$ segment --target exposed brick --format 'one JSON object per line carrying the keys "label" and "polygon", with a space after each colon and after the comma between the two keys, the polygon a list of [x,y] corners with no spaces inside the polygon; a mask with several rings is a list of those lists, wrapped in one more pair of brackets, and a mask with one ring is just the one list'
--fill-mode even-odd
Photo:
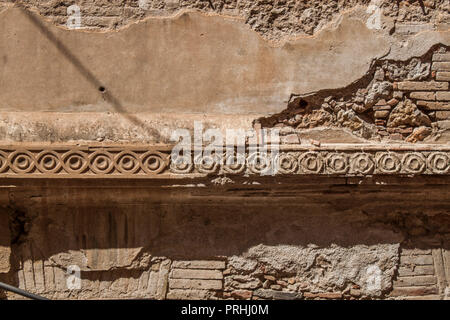
{"label": "exposed brick", "polygon": [[173,264],[173,268],[192,269],[225,269],[225,263],[224,261],[204,260],[193,260],[191,261],[174,261]]}
{"label": "exposed brick", "polygon": [[284,300],[295,300],[303,298],[301,293],[291,292],[286,292],[278,291],[267,289],[259,289],[254,292],[254,296],[267,299]]}
{"label": "exposed brick", "polygon": [[431,255],[427,255],[407,256],[403,256],[403,254],[400,258],[400,264],[403,265],[432,265],[433,263],[433,259]]}
{"label": "exposed brick", "polygon": [[222,281],[218,280],[211,280],[189,279],[170,279],[169,282],[169,288],[172,289],[192,289],[215,290],[221,290],[222,288]]}
{"label": "exposed brick", "polygon": [[246,300],[250,300],[252,297],[252,291],[248,290],[236,290],[231,293],[231,296],[236,299]]}
{"label": "exposed brick", "polygon": [[435,61],[439,62],[446,61],[450,61],[450,53],[435,53],[433,56],[432,60]]}
{"label": "exposed brick", "polygon": [[434,82],[436,81],[424,82],[407,81],[403,82],[398,82],[397,85],[399,90],[410,91],[433,91],[448,90],[449,86],[450,85],[446,82]]}
{"label": "exposed brick", "polygon": [[315,298],[319,297],[319,294],[315,293],[306,292],[303,294],[305,298]]}
{"label": "exposed brick", "polygon": [[430,265],[427,265],[423,266],[416,266],[412,268],[410,267],[400,267],[398,271],[399,276],[407,276],[426,275],[434,275],[434,267]]}
{"label": "exposed brick", "polygon": [[162,299],[165,297],[167,290],[168,278],[170,266],[170,260],[166,260],[157,265],[156,269],[150,271],[147,290],[150,298],[155,299]]}
{"label": "exposed brick", "polygon": [[342,297],[342,293],[332,293],[326,292],[328,293],[319,293],[319,297],[325,299],[341,299]]}
{"label": "exposed brick", "polygon": [[381,119],[379,118],[384,119],[388,117],[390,113],[391,112],[387,110],[384,110],[380,111],[376,111],[374,115],[375,118],[379,119]]}
{"label": "exposed brick", "polygon": [[437,100],[446,101],[450,101],[450,92],[448,91],[444,91],[442,92],[437,92],[436,94],[436,98]]}
{"label": "exposed brick", "polygon": [[450,62],[433,62],[432,66],[432,70],[439,71],[450,71]]}
{"label": "exposed brick", "polygon": [[425,296],[410,296],[404,297],[404,300],[441,300],[441,297],[438,295],[427,295]]}
{"label": "exposed brick", "polygon": [[425,101],[423,101],[419,100],[416,104],[418,106],[430,111],[435,110],[437,111],[442,110],[450,110],[450,103],[446,102]]}
{"label": "exposed brick", "polygon": [[205,290],[195,290],[171,289],[167,294],[167,299],[174,300],[192,300],[207,299],[212,299],[210,298],[214,295],[211,291]]}
{"label": "exposed brick", "polygon": [[436,285],[437,281],[435,276],[427,275],[429,276],[418,276],[400,277],[395,281],[394,282],[394,287],[403,287],[420,286]]}
{"label": "exposed brick", "polygon": [[400,287],[394,288],[394,289],[390,294],[390,296],[394,297],[407,296],[422,296],[438,294],[438,290],[437,287],[433,286],[426,287],[424,286],[418,286],[416,287]]}
{"label": "exposed brick", "polygon": [[396,106],[399,102],[399,100],[395,98],[393,98],[387,102],[388,105],[394,107],[392,106]]}
{"label": "exposed brick", "polygon": [[436,119],[439,120],[449,120],[450,118],[450,111],[437,111],[436,114]]}
{"label": "exposed brick", "polygon": [[446,72],[442,71],[443,72],[437,72],[436,75],[436,80],[441,81],[450,81],[450,72]]}
{"label": "exposed brick", "polygon": [[436,98],[436,94],[433,92],[423,92],[417,91],[419,92],[411,92],[410,97],[410,98],[414,99],[423,100],[435,100]]}
{"label": "exposed brick", "polygon": [[438,121],[436,122],[439,129],[450,129],[450,120],[444,120],[442,121]]}
{"label": "exposed brick", "polygon": [[214,279],[219,280],[223,279],[222,271],[214,270],[190,269],[173,269],[171,273],[171,278],[176,279]]}
{"label": "exposed brick", "polygon": [[392,108],[392,107],[388,105],[383,105],[385,106],[375,106],[374,105],[373,110],[376,111],[391,110]]}
{"label": "exposed brick", "polygon": [[432,250],[430,249],[420,249],[416,248],[410,249],[402,248],[401,255],[430,255],[432,254]]}

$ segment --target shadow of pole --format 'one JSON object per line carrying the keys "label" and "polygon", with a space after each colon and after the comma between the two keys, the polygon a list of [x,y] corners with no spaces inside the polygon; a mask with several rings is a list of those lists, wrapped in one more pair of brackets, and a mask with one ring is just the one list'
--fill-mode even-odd
{"label": "shadow of pole", "polygon": [[148,126],[136,116],[127,112],[121,103],[104,85],[65,45],[41,22],[37,16],[24,7],[22,1],[16,2],[16,6],[21,9],[25,15],[58,50],[79,72],[82,76],[94,86],[99,91],[106,102],[112,106],[117,113],[119,113],[135,125],[141,128],[146,133],[148,137],[154,137],[159,141],[161,141],[161,136],[157,130]]}

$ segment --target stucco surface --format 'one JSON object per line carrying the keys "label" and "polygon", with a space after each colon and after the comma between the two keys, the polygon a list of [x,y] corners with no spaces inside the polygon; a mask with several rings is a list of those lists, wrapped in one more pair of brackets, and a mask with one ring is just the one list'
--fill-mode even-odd
{"label": "stucco surface", "polygon": [[[196,112],[240,114],[249,112],[270,113],[284,108],[284,103],[292,92],[309,92],[323,88],[325,81],[327,87],[336,88],[352,82],[362,76],[368,69],[372,60],[388,52],[388,42],[374,34],[358,20],[344,19],[337,28],[324,31],[313,38],[302,38],[278,47],[273,46],[236,19],[192,13],[184,13],[175,18],[146,20],[118,32],[106,33],[73,32],[58,28],[21,9],[9,9],[0,15],[1,31],[0,49],[2,53],[3,71],[0,77],[2,109],[12,111],[73,111],[79,110],[107,111],[108,98],[114,98],[113,105],[117,112]],[[105,93],[99,92],[100,85],[106,89]]]}

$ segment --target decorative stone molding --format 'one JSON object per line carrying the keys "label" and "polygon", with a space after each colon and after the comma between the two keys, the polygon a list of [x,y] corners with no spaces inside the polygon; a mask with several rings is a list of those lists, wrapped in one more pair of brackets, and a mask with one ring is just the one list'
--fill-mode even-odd
{"label": "decorative stone molding", "polygon": [[[385,147],[377,145],[328,144],[320,147],[292,145],[281,145],[277,154],[246,151],[244,160],[240,154],[227,155],[234,158],[234,164],[226,164],[227,154],[222,157],[210,156],[194,160],[193,155],[190,160],[178,164],[170,161],[171,146],[97,146],[93,147],[69,146],[42,146],[22,147],[6,146],[0,147],[0,177],[35,178],[155,178],[163,177],[170,178],[226,174],[237,175],[323,175],[346,176],[389,175],[450,175],[450,146],[423,145],[414,147],[402,145]],[[267,171],[274,168],[277,170]]]}

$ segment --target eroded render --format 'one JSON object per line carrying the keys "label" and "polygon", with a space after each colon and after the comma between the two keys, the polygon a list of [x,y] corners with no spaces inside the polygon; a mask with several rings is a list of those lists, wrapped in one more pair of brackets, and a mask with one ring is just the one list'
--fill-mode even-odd
{"label": "eroded render", "polygon": [[[448,1],[77,1],[0,1],[0,280],[45,297],[59,299],[132,298],[167,299],[447,299],[450,294],[450,17]],[[172,135],[175,129],[186,129],[193,134],[194,124],[201,122],[204,130],[217,128],[225,135],[227,129],[280,129],[278,172],[265,175],[266,165],[251,160],[262,156],[246,148],[245,161],[237,165],[202,162],[183,166],[171,161]],[[66,29],[67,7],[74,3],[81,8],[82,29]],[[80,272],[80,287],[72,287],[74,265]],[[0,291],[0,298],[20,298],[14,294]]]}

